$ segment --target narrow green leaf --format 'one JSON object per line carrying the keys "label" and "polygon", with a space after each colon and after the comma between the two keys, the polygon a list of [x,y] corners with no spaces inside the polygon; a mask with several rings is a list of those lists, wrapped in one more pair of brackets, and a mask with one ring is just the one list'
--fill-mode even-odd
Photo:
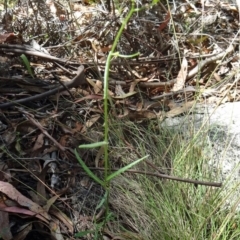
{"label": "narrow green leaf", "polygon": [[124,172],[130,168],[137,164],[141,161],[147,158],[149,155],[148,155],[144,156],[144,157],[137,160],[131,163],[115,172],[110,175],[106,178],[106,181],[109,181],[114,178],[120,174]]}
{"label": "narrow green leaf", "polygon": [[87,144],[83,144],[78,147],[82,149],[83,148],[87,149],[99,147],[103,146],[108,144],[108,142],[104,141],[95,143]]}
{"label": "narrow green leaf", "polygon": [[106,201],[108,196],[108,192],[106,191],[103,197],[98,205],[97,204],[96,210],[100,209]]}
{"label": "narrow green leaf", "polygon": [[90,177],[98,183],[104,187],[104,182],[101,180],[91,171],[80,157],[79,154],[78,155],[76,148],[75,150],[75,155],[80,164],[88,175]]}
{"label": "narrow green leaf", "polygon": [[28,59],[25,54],[22,54],[20,57],[22,60],[29,74],[29,76],[30,74],[33,79],[34,77],[34,75],[31,68],[30,63]]}
{"label": "narrow green leaf", "polygon": [[126,55],[118,54],[118,57],[125,58],[132,58],[137,56],[141,54],[138,52],[130,55]]}

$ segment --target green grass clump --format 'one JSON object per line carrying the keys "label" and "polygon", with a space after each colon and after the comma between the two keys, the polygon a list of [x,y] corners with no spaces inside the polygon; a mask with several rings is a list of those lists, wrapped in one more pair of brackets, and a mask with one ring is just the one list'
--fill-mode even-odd
{"label": "green grass clump", "polygon": [[[235,213],[236,208],[229,209],[225,208],[225,200],[231,196],[222,194],[224,187],[220,188],[216,188],[209,186],[204,186],[168,180],[157,177],[141,174],[128,172],[113,181],[110,193],[110,199],[111,207],[117,217],[119,226],[118,231],[123,232],[137,232],[141,239],[157,240],[176,239],[239,239],[240,230],[239,225],[240,217]],[[185,141],[183,137],[178,133],[171,130],[162,128],[158,123],[151,122],[145,126],[127,122],[115,124],[111,129],[112,139],[114,156],[112,157],[112,161],[116,166],[120,162],[129,163],[139,155],[150,155],[149,161],[161,170],[168,174],[189,179],[216,182],[216,176],[208,164],[208,159],[203,153],[203,146],[206,145],[205,140],[202,136],[198,138],[195,136],[193,141]],[[152,169],[145,161],[140,164],[135,166],[133,170],[139,170],[149,172],[156,173],[156,169]],[[113,160],[116,155],[121,157],[119,162]]]}

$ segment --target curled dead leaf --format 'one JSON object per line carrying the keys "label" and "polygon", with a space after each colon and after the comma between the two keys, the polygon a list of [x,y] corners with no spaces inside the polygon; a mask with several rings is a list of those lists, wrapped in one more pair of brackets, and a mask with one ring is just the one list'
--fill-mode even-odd
{"label": "curled dead leaf", "polygon": [[187,76],[188,63],[185,57],[184,57],[182,61],[181,68],[179,72],[177,77],[176,82],[171,90],[171,91],[175,92],[183,89],[183,87],[184,87]]}
{"label": "curled dead leaf", "polygon": [[16,189],[9,183],[1,181],[0,182],[0,192],[4,193],[6,195],[13,200],[15,200],[20,205],[28,208],[33,212],[41,215],[48,220],[52,219],[51,218],[48,214],[42,207],[35,203],[31,200],[24,196]]}

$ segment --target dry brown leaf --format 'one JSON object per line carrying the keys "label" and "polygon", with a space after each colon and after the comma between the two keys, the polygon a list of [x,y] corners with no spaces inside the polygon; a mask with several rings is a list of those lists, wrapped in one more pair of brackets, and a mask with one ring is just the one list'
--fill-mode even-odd
{"label": "dry brown leaf", "polygon": [[140,102],[136,103],[136,111],[142,111],[144,107],[144,102],[142,101],[138,101]]}
{"label": "dry brown leaf", "polygon": [[47,201],[47,203],[43,208],[48,212],[53,203],[61,196],[57,195],[55,196],[54,196]]}
{"label": "dry brown leaf", "polygon": [[5,205],[7,204],[3,203],[0,203],[0,211],[8,212],[10,213],[21,214],[26,215],[31,217],[35,217],[43,221],[48,224],[50,222],[44,218],[44,217],[39,214],[36,214],[35,212],[28,210],[24,208],[22,208],[15,206],[9,207]]}
{"label": "dry brown leaf", "polygon": [[62,137],[61,135],[59,142],[62,146],[66,146],[67,147],[68,146],[69,136],[70,135],[63,135]]}
{"label": "dry brown leaf", "polygon": [[173,100],[169,100],[168,104],[167,105],[170,109],[171,110],[181,106],[181,104],[179,103],[177,103]]}
{"label": "dry brown leaf", "polygon": [[37,213],[41,215],[45,218],[49,220],[52,218],[48,215],[48,214],[42,207],[35,203],[31,200],[24,196],[16,189],[9,183],[1,181],[0,182],[0,191],[6,195],[13,200],[14,200],[20,204],[22,206],[29,208],[32,212]]}
{"label": "dry brown leaf", "polygon": [[161,101],[149,101],[145,100],[144,103],[144,108],[145,110],[149,110],[164,109],[165,106],[168,106],[170,101],[167,98],[165,101],[165,99]]}
{"label": "dry brown leaf", "polygon": [[46,200],[42,197],[41,196],[41,195],[34,191],[28,191],[29,196],[30,196],[33,201],[40,205],[44,205],[46,202]]}
{"label": "dry brown leaf", "polygon": [[102,91],[102,81],[97,80],[94,86],[94,93],[97,94]]}
{"label": "dry brown leaf", "polygon": [[63,223],[64,223],[64,224],[68,229],[72,234],[74,230],[73,228],[73,224],[71,220],[61,211],[56,208],[51,208],[50,211],[51,214],[53,215]]}
{"label": "dry brown leaf", "polygon": [[118,96],[112,96],[113,99],[124,99],[129,97],[137,93],[138,92],[131,92]]}
{"label": "dry brown leaf", "polygon": [[112,47],[111,45],[103,47],[101,49],[102,54],[103,53],[105,53],[110,51]]}
{"label": "dry brown leaf", "polygon": [[140,81],[137,80],[133,81],[130,85],[129,92],[134,92],[135,87],[136,87],[139,82]]}
{"label": "dry brown leaf", "polygon": [[[59,126],[64,134],[68,135],[69,134],[71,135],[75,132],[71,129],[72,128],[64,124],[57,120],[56,123],[58,123]],[[66,146],[64,144],[60,143],[61,144],[64,146]]]}
{"label": "dry brown leaf", "polygon": [[80,132],[83,126],[82,123],[81,123],[77,121],[76,123],[75,121],[75,128],[73,130],[74,133],[79,132]]}
{"label": "dry brown leaf", "polygon": [[83,133],[88,129],[86,128],[90,128],[93,124],[97,122],[101,115],[99,114],[95,115],[94,114],[91,118],[91,119],[88,120],[83,128],[82,127],[81,133]]}
{"label": "dry brown leaf", "polygon": [[144,110],[140,112],[135,112],[129,113],[129,118],[133,120],[138,120],[149,119],[153,119],[157,118],[157,116],[154,112],[146,110]]}
{"label": "dry brown leaf", "polygon": [[191,102],[184,103],[183,105],[178,107],[174,108],[168,112],[166,113],[166,117],[174,117],[181,114],[186,112],[196,103],[195,101],[191,101]]}
{"label": "dry brown leaf", "polygon": [[32,152],[36,152],[35,151],[40,149],[40,147],[41,149],[44,143],[44,134],[42,133],[38,135],[37,140],[36,140],[32,150]]}
{"label": "dry brown leaf", "polygon": [[164,20],[160,25],[158,29],[160,32],[165,29],[170,20],[170,15],[171,17],[170,12],[171,11],[168,11],[166,16]]}
{"label": "dry brown leaf", "polygon": [[0,43],[10,43],[14,42],[18,40],[20,40],[20,36],[18,35],[13,34],[15,33],[3,33],[5,34],[0,34]]}
{"label": "dry brown leaf", "polygon": [[171,91],[175,92],[183,89],[183,87],[184,87],[187,75],[188,63],[185,57],[184,57],[182,61],[181,68],[179,72],[177,77],[176,82],[171,90]]}

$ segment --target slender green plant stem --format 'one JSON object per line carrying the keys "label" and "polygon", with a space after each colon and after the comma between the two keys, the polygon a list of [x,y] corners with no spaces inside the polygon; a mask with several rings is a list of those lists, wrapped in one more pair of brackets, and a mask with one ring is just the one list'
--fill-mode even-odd
{"label": "slender green plant stem", "polygon": [[[109,80],[109,73],[111,60],[113,56],[115,56],[114,52],[124,29],[131,17],[133,13],[137,11],[138,10],[134,8],[135,4],[134,0],[130,1],[132,2],[131,9],[126,17],[123,22],[116,36],[111,50],[109,53],[106,64],[105,68],[104,77],[104,142],[108,142],[109,125],[108,120],[109,120],[108,115],[108,102],[109,96],[108,92]],[[108,216],[109,210],[108,202],[109,198],[109,190],[110,180],[108,180],[109,168],[109,163],[108,152],[109,144],[108,144],[104,146],[104,164],[105,168],[104,175],[104,182],[106,194],[106,200],[105,204],[106,210],[106,216]],[[107,219],[106,217],[105,220]]]}
{"label": "slender green plant stem", "polygon": [[[111,50],[109,53],[106,64],[105,68],[104,79],[104,141],[108,143],[108,134],[109,130],[108,123],[108,102],[109,96],[108,92],[109,80],[109,73],[111,60],[113,56],[115,56],[114,52],[124,29],[131,17],[134,12],[138,11],[138,9],[135,9],[135,4],[134,0],[132,0],[132,5],[130,10],[124,21],[121,26],[116,36]],[[104,145],[104,158],[105,170],[105,174],[104,172],[105,179],[107,179],[109,171],[109,167],[108,150],[108,145]],[[106,186],[105,184],[106,189],[108,189],[109,181],[105,181]]]}
{"label": "slender green plant stem", "polygon": [[[108,143],[109,125],[108,102],[112,102],[108,93],[109,81],[109,74],[111,62],[112,58],[116,56],[117,57],[122,57],[126,58],[132,56],[128,56],[122,55],[115,51],[116,48],[122,34],[125,28],[133,14],[141,10],[140,8],[135,8],[135,0],[131,0],[131,8],[129,12],[125,18],[114,40],[111,50],[108,55],[105,67],[104,78],[104,132],[104,142]],[[103,182],[106,193],[106,200],[105,204],[106,210],[106,217],[109,213],[108,205],[109,193],[109,188],[111,180],[111,177],[109,177],[109,173],[111,173],[108,154],[109,144],[103,145],[104,149],[104,180]],[[145,158],[145,157],[133,163],[135,164]],[[159,0],[153,0],[153,4],[157,2]],[[135,53],[132,57],[137,55]],[[106,222],[107,216],[105,219]]]}

